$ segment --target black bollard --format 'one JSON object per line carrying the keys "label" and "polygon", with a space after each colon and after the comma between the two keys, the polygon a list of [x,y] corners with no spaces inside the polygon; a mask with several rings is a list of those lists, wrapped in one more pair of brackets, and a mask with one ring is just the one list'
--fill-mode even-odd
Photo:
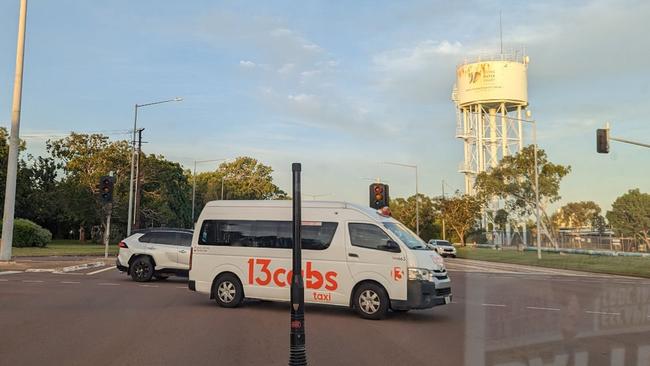
{"label": "black bollard", "polygon": [[301,169],[301,163],[292,163],[293,183],[293,238],[292,259],[293,263],[291,283],[291,312],[290,335],[290,355],[289,366],[307,365],[305,342],[304,313],[304,286],[302,274],[301,253],[301,183],[300,179]]}

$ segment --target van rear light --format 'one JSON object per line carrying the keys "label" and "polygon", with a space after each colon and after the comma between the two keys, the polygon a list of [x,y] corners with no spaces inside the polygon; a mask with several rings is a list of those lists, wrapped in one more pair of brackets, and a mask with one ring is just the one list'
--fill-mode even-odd
{"label": "van rear light", "polygon": [[121,248],[128,248],[127,244],[123,241],[121,241],[120,243],[119,241],[118,247]]}
{"label": "van rear light", "polygon": [[193,251],[193,248],[190,248],[190,253],[189,266],[189,270],[193,269],[192,268]]}

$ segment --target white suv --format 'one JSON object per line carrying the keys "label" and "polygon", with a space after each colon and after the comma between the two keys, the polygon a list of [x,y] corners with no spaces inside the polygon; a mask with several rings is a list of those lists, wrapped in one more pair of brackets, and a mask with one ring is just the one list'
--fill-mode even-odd
{"label": "white suv", "polygon": [[457,253],[456,249],[449,241],[443,240],[431,239],[428,243],[429,246],[439,254],[444,257],[450,256],[454,258],[456,257]]}
{"label": "white suv", "polygon": [[192,235],[192,231],[184,229],[166,229],[150,229],[138,232],[130,236],[119,243],[119,252],[116,265],[119,270],[128,273],[135,281],[142,282],[150,281],[152,277],[159,279],[165,279],[170,275],[187,277],[190,264],[190,254]]}

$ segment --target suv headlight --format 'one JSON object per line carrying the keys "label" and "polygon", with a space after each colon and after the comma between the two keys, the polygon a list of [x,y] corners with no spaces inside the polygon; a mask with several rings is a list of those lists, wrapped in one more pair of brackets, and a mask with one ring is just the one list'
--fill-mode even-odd
{"label": "suv headlight", "polygon": [[433,272],[427,269],[419,268],[408,268],[408,280],[434,281],[433,280]]}

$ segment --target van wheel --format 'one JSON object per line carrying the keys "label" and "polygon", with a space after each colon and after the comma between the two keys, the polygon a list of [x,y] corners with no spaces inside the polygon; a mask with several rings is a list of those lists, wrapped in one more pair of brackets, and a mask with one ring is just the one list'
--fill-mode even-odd
{"label": "van wheel", "polygon": [[231,274],[225,274],[217,278],[213,285],[213,294],[216,301],[221,307],[232,308],[239,306],[243,300],[243,288],[238,278]]}
{"label": "van wheel", "polygon": [[354,309],[360,316],[366,319],[378,320],[385,317],[389,308],[389,300],[385,291],[382,287],[372,283],[366,283],[359,286],[354,295]]}
{"label": "van wheel", "polygon": [[142,256],[135,259],[131,265],[130,273],[133,280],[137,282],[146,282],[150,281],[154,273],[154,267],[149,257]]}

